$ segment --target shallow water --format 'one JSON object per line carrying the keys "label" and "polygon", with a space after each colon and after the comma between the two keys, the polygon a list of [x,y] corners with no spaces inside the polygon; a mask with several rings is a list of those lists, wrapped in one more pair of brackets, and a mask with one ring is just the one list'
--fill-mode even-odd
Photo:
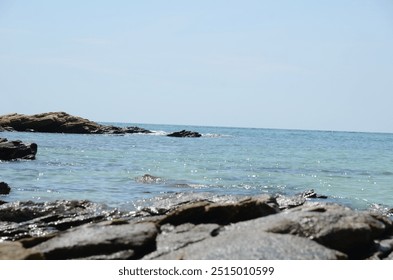
{"label": "shallow water", "polygon": [[[153,125],[137,125],[157,132],[152,135],[136,134],[121,136],[4,132],[0,133],[0,137],[27,142],[34,142],[38,144],[38,152],[36,161],[0,162],[0,181],[6,181],[12,188],[10,195],[0,197],[4,201],[26,200],[43,201],[59,199],[86,199],[116,207],[131,207],[135,201],[160,195],[178,192],[210,192],[218,194],[250,194],[271,193],[293,194],[309,189],[314,189],[317,193],[327,195],[333,200],[358,208],[365,208],[376,203],[393,207],[393,134],[287,130]],[[197,131],[203,134],[203,138],[173,138],[164,136],[166,132],[178,131],[183,129]],[[143,184],[134,179],[147,173],[162,178],[160,182],[152,184]],[[131,124],[114,124],[119,126]]]}

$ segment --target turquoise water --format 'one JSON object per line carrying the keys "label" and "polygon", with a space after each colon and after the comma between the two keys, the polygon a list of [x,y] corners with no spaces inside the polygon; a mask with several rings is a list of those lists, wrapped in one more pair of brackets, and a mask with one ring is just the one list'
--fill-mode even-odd
{"label": "turquoise water", "polygon": [[[144,125],[139,126],[156,131],[153,135],[136,134],[123,136],[58,134],[3,132],[0,136],[13,140],[19,139],[25,142],[34,142],[38,144],[38,152],[36,161],[0,162],[0,180],[8,183],[13,189],[10,195],[0,197],[1,200],[9,201],[24,200],[45,201],[59,199],[86,199],[116,207],[129,208],[136,201],[150,198],[155,196],[179,192],[211,192],[217,194],[252,194],[269,193],[294,194],[309,189],[314,189],[317,193],[329,196],[331,200],[343,202],[356,208],[365,208],[377,204],[393,207],[393,134],[285,130],[155,125]],[[197,131],[203,134],[203,138],[185,139],[165,137],[165,133],[182,129]],[[161,182],[154,184],[143,184],[134,179],[147,173],[162,178]]]}

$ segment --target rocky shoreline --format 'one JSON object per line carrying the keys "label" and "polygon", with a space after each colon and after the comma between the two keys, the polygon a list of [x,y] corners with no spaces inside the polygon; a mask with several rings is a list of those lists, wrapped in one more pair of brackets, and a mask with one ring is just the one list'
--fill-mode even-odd
{"label": "rocky shoreline", "polygon": [[315,193],[308,191],[293,197],[261,195],[252,197],[238,196],[220,196],[207,193],[180,193],[155,199],[148,207],[142,203],[136,211],[123,212],[87,201],[23,202],[0,203],[0,259],[143,259],[147,260],[160,259],[269,259],[308,260],[319,259],[324,260],[347,259],[393,259],[393,220],[386,215],[365,211],[358,211],[336,204],[324,202],[322,198],[317,198]]}
{"label": "rocky shoreline", "polygon": [[[21,132],[61,133],[74,134],[101,134],[118,135],[133,134],[137,133],[142,134],[150,134],[152,131],[136,126],[121,127],[109,125],[104,125],[79,117],[70,115],[64,112],[50,112],[46,113],[33,115],[25,115],[16,113],[0,116],[0,132],[12,132],[16,131]],[[36,143],[24,143],[19,140],[8,141],[6,138],[0,138],[0,160],[7,161],[25,159],[34,160],[36,156],[38,147]],[[169,133],[165,136],[171,137],[184,138],[198,138],[202,136],[200,133],[191,131],[182,130],[177,132]]]}
{"label": "rocky shoreline", "polygon": [[[326,202],[326,197],[310,190],[291,197],[279,195],[239,196],[222,196],[205,193],[180,193],[157,198],[148,205],[142,201],[136,211],[119,211],[89,201],[17,202],[1,201],[12,189],[6,182],[0,182],[0,254],[0,259],[114,259],[118,260],[125,259],[272,259],[307,260],[320,259],[324,260],[347,259],[376,259],[393,260],[393,231],[392,210],[381,213],[369,211],[357,211],[338,204]],[[152,133],[144,128],[107,126],[61,112],[28,116],[17,114],[0,116],[0,131],[16,131],[62,133],[104,134]],[[36,159],[37,143],[25,143],[0,138],[0,160]],[[202,137],[200,133],[184,130],[166,135],[172,137]],[[147,174],[137,179],[142,183],[158,183],[163,179]]]}

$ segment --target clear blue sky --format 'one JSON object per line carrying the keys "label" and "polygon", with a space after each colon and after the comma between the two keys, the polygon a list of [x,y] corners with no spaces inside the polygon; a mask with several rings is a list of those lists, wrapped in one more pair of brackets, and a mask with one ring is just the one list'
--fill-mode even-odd
{"label": "clear blue sky", "polygon": [[0,114],[15,112],[28,114],[52,111],[64,111],[97,121],[113,121],[137,123],[179,124],[279,128],[393,132],[393,0],[328,0],[214,1],[34,1],[0,0]]}

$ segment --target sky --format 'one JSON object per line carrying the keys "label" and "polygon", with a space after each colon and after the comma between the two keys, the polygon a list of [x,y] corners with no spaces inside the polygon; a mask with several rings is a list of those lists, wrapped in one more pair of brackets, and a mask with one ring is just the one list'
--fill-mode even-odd
{"label": "sky", "polygon": [[273,1],[259,0],[137,1],[43,1],[0,0],[0,115],[11,113],[33,114],[54,111],[63,111],[96,121],[266,128],[381,132],[393,132],[393,0],[277,0]]}

